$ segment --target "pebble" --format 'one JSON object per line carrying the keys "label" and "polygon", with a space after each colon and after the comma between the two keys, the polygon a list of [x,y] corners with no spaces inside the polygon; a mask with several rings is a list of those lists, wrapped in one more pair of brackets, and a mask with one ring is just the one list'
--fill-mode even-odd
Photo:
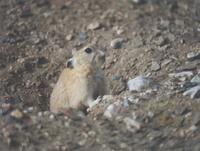
{"label": "pebble", "polygon": [[129,101],[126,97],[124,100],[123,98],[122,105],[125,107],[129,107]]}
{"label": "pebble", "polygon": [[33,107],[29,107],[27,110],[29,111],[27,112],[31,112],[35,109]]}
{"label": "pebble", "polygon": [[94,131],[89,131],[88,134],[89,136],[94,137],[96,134],[96,132]]}
{"label": "pebble", "polygon": [[165,38],[161,36],[154,42],[159,46],[163,46],[167,44],[167,42],[166,38]]}
{"label": "pebble", "polygon": [[79,35],[79,40],[81,41],[85,41],[86,40],[88,36],[87,36],[86,32],[80,32]]}
{"label": "pebble", "polygon": [[68,121],[64,123],[64,126],[67,128],[69,128],[70,124]]}
{"label": "pebble", "polygon": [[100,28],[101,26],[101,24],[100,23],[96,21],[97,22],[94,22],[88,25],[87,28],[89,30],[96,30]]}
{"label": "pebble", "polygon": [[161,64],[162,67],[167,65],[171,62],[173,61],[170,59],[165,59]]}
{"label": "pebble", "polygon": [[115,38],[117,39],[113,39],[110,44],[111,48],[116,49],[120,49],[122,46],[123,41],[124,43],[124,39],[122,38]]}
{"label": "pebble", "polygon": [[42,117],[43,116],[43,112],[39,111],[41,112],[38,112],[38,117]]}
{"label": "pebble", "polygon": [[55,119],[55,115],[51,114],[49,117],[49,119],[54,120]]}
{"label": "pebble", "polygon": [[193,61],[197,59],[200,59],[200,53],[191,52],[187,54],[187,58],[189,61]]}
{"label": "pebble", "polygon": [[161,69],[161,67],[159,63],[154,61],[153,60],[151,67],[152,72],[153,71],[157,71]]}
{"label": "pebble", "polygon": [[152,112],[150,110],[147,114],[147,116],[150,118],[152,118],[156,115]]}
{"label": "pebble", "polygon": [[73,38],[73,36],[74,35],[70,34],[66,36],[66,40],[68,41],[71,41]]}
{"label": "pebble", "polygon": [[140,4],[144,1],[142,0],[133,0],[131,1],[135,4]]}
{"label": "pebble", "polygon": [[103,115],[104,115],[104,117],[108,118],[106,119],[111,119],[115,116],[116,116],[117,113],[119,108],[118,107],[117,105],[120,105],[117,103],[112,103],[114,104],[110,104],[106,109]]}
{"label": "pebble", "polygon": [[190,82],[193,83],[200,84],[200,76],[199,75],[195,75],[191,80]]}
{"label": "pebble", "polygon": [[125,125],[126,123],[126,127],[129,131],[134,132],[137,130],[141,129],[141,123],[137,121],[133,118],[125,117],[124,120]]}
{"label": "pebble", "polygon": [[129,146],[125,143],[120,143],[120,147],[121,149],[125,149]]}
{"label": "pebble", "polygon": [[169,77],[174,78],[188,77],[188,78],[192,76],[193,76],[193,72],[189,71],[182,71],[184,72],[175,73],[171,73],[170,72]]}
{"label": "pebble", "polygon": [[49,115],[50,113],[50,111],[44,111],[43,114],[45,115]]}
{"label": "pebble", "polygon": [[78,144],[78,145],[83,146],[86,144],[87,140],[88,139],[83,139],[79,141]]}
{"label": "pebble", "polygon": [[139,92],[143,89],[149,87],[150,83],[150,80],[145,77],[140,75],[141,76],[138,76],[135,78],[128,81],[127,84],[129,91],[135,91]]}
{"label": "pebble", "polygon": [[130,101],[129,102],[133,103],[134,104],[138,104],[140,100],[139,98],[131,97],[126,98]]}
{"label": "pebble", "polygon": [[19,110],[17,109],[13,111],[12,111],[10,115],[15,118],[20,119],[23,117],[23,113]]}
{"label": "pebble", "polygon": [[190,97],[191,99],[198,98],[200,97],[200,85],[198,85],[196,86],[191,88],[183,93],[184,96],[190,95]]}
{"label": "pebble", "polygon": [[112,78],[113,82],[114,81],[120,80],[121,77],[119,76],[113,75]]}

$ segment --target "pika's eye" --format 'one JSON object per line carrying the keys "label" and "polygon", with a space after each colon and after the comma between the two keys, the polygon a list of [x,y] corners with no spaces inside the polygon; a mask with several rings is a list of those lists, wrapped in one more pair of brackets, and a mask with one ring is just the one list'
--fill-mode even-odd
{"label": "pika's eye", "polygon": [[86,48],[85,51],[86,53],[90,54],[92,51],[92,49],[90,48]]}

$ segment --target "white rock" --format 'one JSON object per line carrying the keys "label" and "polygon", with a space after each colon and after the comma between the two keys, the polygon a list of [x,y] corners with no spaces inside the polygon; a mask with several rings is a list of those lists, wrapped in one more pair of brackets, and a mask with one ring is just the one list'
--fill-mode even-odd
{"label": "white rock", "polygon": [[99,22],[94,22],[90,24],[87,26],[88,31],[89,30],[95,30],[100,28],[101,26]]}
{"label": "white rock", "polygon": [[49,117],[49,119],[54,120],[55,118],[55,117],[52,113]]}
{"label": "white rock", "polygon": [[115,103],[109,105],[106,109],[104,113],[104,117],[108,118],[106,119],[111,119],[116,116],[119,109],[119,103],[115,102]]}
{"label": "white rock", "polygon": [[150,80],[143,76],[137,76],[137,77],[128,81],[127,84],[129,91],[135,91],[139,92],[143,89],[149,87],[150,83]]}
{"label": "white rock", "polygon": [[125,123],[128,130],[134,132],[136,131],[134,130],[138,130],[141,129],[141,123],[140,123],[134,119],[132,118],[127,117],[125,118],[124,119],[124,123]]}
{"label": "white rock", "polygon": [[188,77],[189,77],[193,76],[193,72],[189,71],[182,71],[184,72],[175,73],[171,73],[170,72],[169,77],[174,78]]}

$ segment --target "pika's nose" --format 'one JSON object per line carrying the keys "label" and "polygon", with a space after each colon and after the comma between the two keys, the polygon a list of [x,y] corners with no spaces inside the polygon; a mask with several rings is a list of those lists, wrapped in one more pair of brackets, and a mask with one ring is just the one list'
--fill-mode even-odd
{"label": "pika's nose", "polygon": [[73,58],[70,58],[66,63],[66,67],[72,69],[74,67],[73,62]]}

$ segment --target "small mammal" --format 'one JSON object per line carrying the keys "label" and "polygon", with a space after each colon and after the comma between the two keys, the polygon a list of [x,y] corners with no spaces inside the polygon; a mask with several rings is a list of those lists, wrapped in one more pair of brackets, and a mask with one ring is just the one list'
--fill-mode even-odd
{"label": "small mammal", "polygon": [[63,110],[72,108],[73,109],[79,109],[83,107],[88,107],[97,97],[105,94],[106,93],[106,89],[105,80],[103,72],[100,67],[105,60],[105,54],[101,51],[96,51],[91,47],[87,46],[80,50],[75,52],[72,52],[73,56],[72,58],[67,61],[67,66],[62,72],[56,84],[50,97],[50,110],[55,113],[57,113],[63,111]]}

